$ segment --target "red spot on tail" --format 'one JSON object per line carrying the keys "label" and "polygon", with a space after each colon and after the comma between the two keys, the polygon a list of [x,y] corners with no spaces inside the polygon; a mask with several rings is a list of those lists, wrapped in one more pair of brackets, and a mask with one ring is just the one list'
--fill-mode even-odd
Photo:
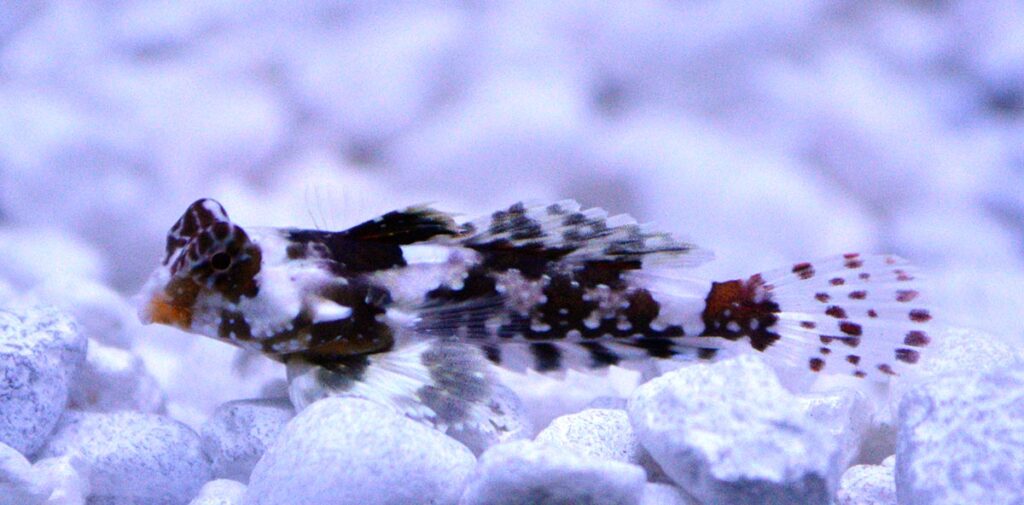
{"label": "red spot on tail", "polygon": [[858,324],[847,321],[842,321],[839,325],[840,330],[848,335],[854,336],[858,336],[862,335],[862,327]]}
{"label": "red spot on tail", "polygon": [[930,344],[930,338],[924,331],[914,330],[908,332],[904,340],[905,345],[916,347],[924,347]]}
{"label": "red spot on tail", "polygon": [[846,319],[847,315],[846,311],[841,307],[832,305],[828,307],[825,312],[829,316],[840,319]]}
{"label": "red spot on tail", "polygon": [[896,300],[899,302],[908,302],[915,299],[919,294],[919,292],[915,290],[898,290],[896,294]]}
{"label": "red spot on tail", "polygon": [[909,312],[909,317],[912,321],[922,323],[926,322],[933,319],[928,310],[922,309],[914,309]]}
{"label": "red spot on tail", "polygon": [[824,360],[817,358],[811,358],[809,361],[809,366],[811,370],[815,372],[819,372],[823,369],[825,364]]}
{"label": "red spot on tail", "polygon": [[809,279],[815,274],[812,264],[807,262],[802,263],[798,263],[793,266],[792,272],[798,275],[802,279]]}
{"label": "red spot on tail", "polygon": [[899,348],[901,349],[896,349],[895,354],[896,359],[903,362],[911,364],[917,363],[920,357],[920,353],[918,351],[911,349]]}

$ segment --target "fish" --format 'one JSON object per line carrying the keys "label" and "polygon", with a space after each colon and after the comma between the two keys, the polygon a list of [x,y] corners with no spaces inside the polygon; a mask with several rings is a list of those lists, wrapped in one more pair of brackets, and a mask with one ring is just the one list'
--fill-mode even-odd
{"label": "fish", "polygon": [[385,214],[342,231],[296,228],[244,227],[232,222],[222,204],[208,197],[192,203],[168,232],[164,256],[139,293],[141,321],[166,325],[254,351],[287,365],[290,398],[298,410],[325,396],[356,395],[391,405],[407,416],[439,428],[485,427],[496,430],[495,365],[518,371],[599,370],[652,358],[707,361],[742,352],[758,353],[779,369],[852,376],[882,382],[919,362],[931,341],[932,312],[921,303],[916,270],[906,261],[894,255],[847,253],[729,280],[703,280],[687,272],[713,258],[712,252],[641,224],[626,215],[610,216],[600,208],[585,209],[573,200],[542,204],[517,203],[482,218],[463,221],[429,206],[413,206]]}

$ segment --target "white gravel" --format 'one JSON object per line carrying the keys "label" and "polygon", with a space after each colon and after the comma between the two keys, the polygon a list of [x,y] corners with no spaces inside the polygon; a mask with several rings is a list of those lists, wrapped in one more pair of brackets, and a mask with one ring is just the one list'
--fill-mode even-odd
{"label": "white gravel", "polygon": [[1020,503],[1024,485],[1024,372],[1016,366],[1005,370],[981,374],[961,374],[937,380],[923,385],[907,394],[900,404],[895,474],[898,502],[904,505],[928,505],[974,503],[1009,505]]}
{"label": "white gravel", "polygon": [[357,398],[329,398],[314,403],[290,421],[253,470],[243,503],[247,505],[298,505],[332,503],[340,505],[409,504],[455,504],[476,461],[472,453],[464,446],[435,430],[370,401]]}
{"label": "white gravel", "polygon": [[212,476],[209,462],[201,450],[199,436],[185,425],[162,416],[129,412],[101,413],[68,411],[50,440],[40,453],[40,457],[78,456],[89,470],[90,499],[102,499],[112,503],[129,502],[143,502],[162,505],[185,505]]}
{"label": "white gravel", "polygon": [[747,355],[709,365],[698,365],[671,372],[638,388],[629,403],[629,417],[640,441],[669,476],[695,498],[712,503],[758,502],[769,504],[829,504],[842,468],[838,467],[841,453],[835,438],[804,409],[799,400],[781,387],[771,368],[754,356]]}
{"label": "white gravel", "polygon": [[[193,499],[202,483],[223,474],[243,482],[265,447],[275,447],[279,411],[227,416],[223,407],[242,399],[282,396],[281,364],[237,354],[230,346],[167,328],[139,326],[131,298],[161,255],[167,229],[191,201],[204,196],[220,199],[240,224],[339,229],[398,207],[427,201],[469,217],[521,200],[572,199],[636,217],[716,251],[717,261],[685,274],[721,280],[845,251],[896,252],[920,266],[939,329],[916,371],[893,380],[891,390],[797,374],[780,378],[793,397],[746,365],[727,381],[662,389],[642,424],[634,414],[632,427],[581,410],[622,408],[638,383],[686,364],[661,363],[599,375],[569,373],[563,378],[501,374],[513,394],[498,399],[504,436],[468,432],[426,433],[370,408],[395,433],[372,430],[348,410],[356,433],[380,449],[352,464],[360,473],[323,472],[282,448],[253,485],[279,497],[317,487],[384,496],[410,482],[446,500],[463,492],[458,479],[479,469],[469,456],[538,433],[581,459],[626,454],[623,480],[643,465],[649,481],[667,479],[653,463],[635,460],[633,436],[668,463],[666,471],[709,504],[769,488],[807,503],[820,502],[850,462],[880,462],[900,447],[899,488],[915,504],[973,499],[978,488],[988,493],[980,503],[997,505],[1020,466],[1009,465],[1011,435],[1024,430],[1008,406],[1017,396],[990,386],[1002,369],[1021,367],[1024,338],[1024,176],[1024,18],[1018,0],[915,2],[716,1],[395,3],[300,0],[295,2],[27,0],[0,3],[0,442],[25,457],[54,489],[49,504],[152,503],[137,487],[106,478],[122,463],[99,453],[38,458],[50,438],[65,444],[69,429],[54,429],[62,415],[98,426],[81,444],[88,449],[121,442],[158,451],[174,476],[161,479],[133,448],[122,465],[181,504]],[[411,433],[449,456],[456,474],[425,481],[373,471],[375,465],[419,466],[396,455]],[[877,464],[846,470],[836,500],[886,501],[897,483]],[[347,425],[314,439],[288,438],[324,461],[355,461],[318,447],[346,437]],[[672,488],[647,484],[640,500],[676,503]],[[147,439],[143,432],[172,424],[176,450]],[[218,481],[203,493],[237,504],[237,485]],[[197,435],[169,418],[205,433],[212,471],[204,471]],[[934,405],[913,424],[895,414],[902,402],[912,414]],[[954,469],[938,454],[962,449],[966,455]],[[972,422],[943,432],[939,422]],[[737,448],[731,460],[713,448]],[[646,395],[673,379],[645,385]],[[966,400],[951,398],[954,383]],[[3,460],[23,470],[22,458]]]}
{"label": "white gravel", "polygon": [[240,400],[229,402],[219,407],[200,430],[204,451],[211,460],[214,477],[222,479],[231,479],[246,483],[253,468],[267,449],[276,439],[281,430],[296,414],[289,400],[283,399]]}
{"label": "white gravel", "polygon": [[644,471],[641,467],[617,461],[582,455],[553,446],[529,441],[516,441],[493,447],[483,454],[475,471],[468,481],[461,505],[566,505],[583,503],[593,505],[639,505],[644,491]]}
{"label": "white gravel", "polygon": [[0,371],[4,380],[0,381],[0,441],[25,454],[32,455],[43,445],[66,407],[69,386],[86,354],[86,340],[69,317],[53,309],[37,307],[0,312]]}

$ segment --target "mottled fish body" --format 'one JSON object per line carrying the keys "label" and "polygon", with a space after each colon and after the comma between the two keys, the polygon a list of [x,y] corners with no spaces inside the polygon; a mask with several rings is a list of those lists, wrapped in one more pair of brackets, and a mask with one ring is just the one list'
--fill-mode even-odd
{"label": "mottled fish body", "polygon": [[624,216],[609,217],[599,209],[583,210],[573,201],[533,206],[517,204],[479,220],[459,224],[446,214],[423,206],[394,211],[344,231],[239,227],[216,201],[205,199],[193,203],[169,232],[164,260],[143,290],[142,320],[176,326],[263,353],[290,365],[293,401],[300,406],[329,394],[359,394],[392,404],[411,416],[439,425],[485,422],[491,377],[483,358],[505,367],[545,372],[570,368],[601,368],[647,357],[709,359],[722,352],[757,351],[779,366],[881,379],[917,362],[929,341],[930,311],[918,305],[914,275],[905,261],[892,256],[848,254],[721,283],[686,279],[681,273],[712,258],[708,252],[663,233],[654,232]]}

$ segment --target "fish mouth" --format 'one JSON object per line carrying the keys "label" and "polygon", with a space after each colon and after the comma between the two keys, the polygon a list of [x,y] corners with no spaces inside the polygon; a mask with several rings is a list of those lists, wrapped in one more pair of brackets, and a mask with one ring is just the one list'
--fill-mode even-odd
{"label": "fish mouth", "polygon": [[162,293],[156,293],[147,302],[140,304],[139,313],[140,321],[144,324],[150,324],[154,323],[167,325],[183,329],[190,327],[192,318],[192,312],[189,308],[174,304],[167,296]]}

